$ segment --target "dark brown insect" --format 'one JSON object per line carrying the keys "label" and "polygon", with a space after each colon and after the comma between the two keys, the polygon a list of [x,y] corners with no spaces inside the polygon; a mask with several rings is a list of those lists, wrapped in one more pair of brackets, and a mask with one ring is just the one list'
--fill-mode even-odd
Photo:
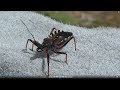
{"label": "dark brown insect", "polygon": [[27,51],[27,46],[29,41],[32,42],[32,49],[31,49],[33,52],[33,47],[34,45],[37,46],[37,52],[40,52],[45,51],[46,53],[47,58],[48,70],[48,78],[49,76],[49,51],[53,51],[54,53],[61,54],[65,54],[66,56],[65,64],[66,63],[67,65],[67,53],[63,52],[59,52],[59,50],[60,50],[72,39],[74,39],[75,49],[76,51],[76,42],[72,32],[66,32],[59,30],[55,28],[54,27],[50,33],[50,34],[46,39],[45,37],[42,44],[41,44],[37,41],[36,41],[33,36],[33,40],[29,39],[28,38],[26,45],[26,49]]}

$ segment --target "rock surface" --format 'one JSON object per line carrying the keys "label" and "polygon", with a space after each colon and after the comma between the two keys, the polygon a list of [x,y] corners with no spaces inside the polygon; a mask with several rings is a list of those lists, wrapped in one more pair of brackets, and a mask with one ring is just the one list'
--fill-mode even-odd
{"label": "rock surface", "polygon": [[[25,49],[25,45],[27,41],[27,39],[32,39],[32,37],[26,29],[26,27],[21,23],[20,18],[26,24],[30,31],[39,42],[42,43],[43,39],[48,36],[50,32],[53,27],[67,31],[73,32],[74,35],[76,39],[77,45],[77,49],[75,52],[74,47],[74,43],[72,39],[61,51],[67,52],[68,56],[68,66],[65,62],[64,64],[65,59],[65,55],[58,55],[54,54],[50,56],[50,77],[56,77],[60,78],[63,77],[67,78],[72,77],[119,77],[120,75],[120,28],[105,27],[101,27],[89,29],[88,28],[72,26],[70,25],[66,25],[55,21],[49,18],[33,12],[29,12],[25,11],[26,12],[18,11],[1,11],[0,14],[0,77],[40,77],[38,78],[46,77],[47,70],[47,66],[46,57],[40,53],[37,53],[34,47],[34,52],[28,50],[26,53]],[[31,46],[31,43],[29,43],[28,48],[32,47]],[[31,20],[32,22],[28,21]]]}

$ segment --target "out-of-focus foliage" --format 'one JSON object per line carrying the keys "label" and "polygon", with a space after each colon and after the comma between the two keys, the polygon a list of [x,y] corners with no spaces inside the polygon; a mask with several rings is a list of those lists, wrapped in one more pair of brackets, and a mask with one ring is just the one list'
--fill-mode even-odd
{"label": "out-of-focus foliage", "polygon": [[94,27],[105,26],[116,27],[120,27],[120,13],[119,13],[116,11],[37,11],[35,12],[40,13],[46,16],[52,17],[51,18],[56,20],[65,24],[78,25],[76,26],[80,25],[78,26],[91,27],[89,28]]}

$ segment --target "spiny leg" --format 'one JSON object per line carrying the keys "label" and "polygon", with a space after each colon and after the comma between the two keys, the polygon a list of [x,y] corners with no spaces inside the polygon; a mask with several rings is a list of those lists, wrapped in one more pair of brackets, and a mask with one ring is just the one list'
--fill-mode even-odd
{"label": "spiny leg", "polygon": [[66,58],[65,63],[68,64],[67,59],[67,53],[63,52],[59,52],[53,51],[54,53],[61,54],[65,54],[66,56]]}

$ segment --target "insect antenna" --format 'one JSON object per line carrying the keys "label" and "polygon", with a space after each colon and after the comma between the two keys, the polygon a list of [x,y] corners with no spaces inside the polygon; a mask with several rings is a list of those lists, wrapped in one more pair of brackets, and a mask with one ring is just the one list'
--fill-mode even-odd
{"label": "insect antenna", "polygon": [[29,30],[28,28],[22,20],[20,18],[21,21],[26,27],[29,33],[30,33],[34,40],[35,40],[34,36],[33,35]]}

